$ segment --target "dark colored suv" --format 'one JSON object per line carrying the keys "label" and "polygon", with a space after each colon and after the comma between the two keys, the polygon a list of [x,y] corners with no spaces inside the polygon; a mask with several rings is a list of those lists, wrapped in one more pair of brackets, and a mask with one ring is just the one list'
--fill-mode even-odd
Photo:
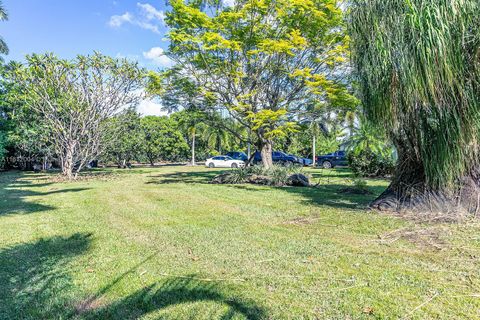
{"label": "dark colored suv", "polygon": [[232,159],[246,161],[244,162],[248,161],[248,156],[243,152],[229,152],[225,155],[231,157]]}
{"label": "dark colored suv", "polygon": [[348,162],[345,151],[337,151],[335,152],[330,154],[318,156],[316,157],[317,166],[320,166],[326,169],[335,168],[333,167],[340,166],[347,166]]}
{"label": "dark colored suv", "polygon": [[[288,155],[282,152],[277,151],[273,151],[275,152],[272,152],[272,159],[274,163],[286,165],[300,164],[304,165],[303,164],[302,160],[297,157],[292,155]],[[262,160],[261,153],[257,151],[254,156],[254,160],[253,158],[254,163],[260,163]]]}

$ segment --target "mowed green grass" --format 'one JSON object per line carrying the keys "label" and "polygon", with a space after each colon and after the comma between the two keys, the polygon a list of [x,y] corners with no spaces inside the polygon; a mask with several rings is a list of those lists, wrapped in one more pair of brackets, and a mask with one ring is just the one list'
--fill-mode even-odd
{"label": "mowed green grass", "polygon": [[53,182],[52,176],[11,172],[0,174],[0,319],[399,319],[480,319],[480,225],[475,222],[456,224],[420,224],[387,215],[366,211],[366,205],[387,186],[387,181],[369,180],[370,195],[343,194],[339,190],[351,184],[349,171],[343,170],[308,170],[319,184],[316,188],[280,188],[245,185],[212,185],[207,182],[221,170],[183,167],[162,167],[149,169],[97,171],[97,177],[72,183]]}

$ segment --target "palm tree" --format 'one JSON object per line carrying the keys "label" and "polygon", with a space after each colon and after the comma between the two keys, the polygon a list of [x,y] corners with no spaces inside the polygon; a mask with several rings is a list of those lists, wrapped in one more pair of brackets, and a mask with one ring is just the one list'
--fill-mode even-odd
{"label": "palm tree", "polygon": [[[8,54],[9,52],[8,46],[1,36],[0,37],[0,54]],[[0,21],[7,21],[8,19],[8,15],[4,7],[3,8],[3,4],[0,0]]]}
{"label": "palm tree", "polygon": [[386,210],[408,208],[424,209],[431,206],[430,199],[439,199],[432,205],[438,205],[435,209],[453,208],[458,211],[459,205],[469,211],[478,211],[480,150],[480,69],[479,65],[480,41],[480,2],[476,0],[351,0],[351,33],[353,44],[353,55],[366,116],[370,122],[384,127],[396,147],[399,160],[394,178],[389,188],[371,206],[375,208]]}
{"label": "palm tree", "polygon": [[224,128],[226,127],[220,126],[206,125],[202,133],[202,138],[210,148],[215,149],[220,155],[226,149],[230,148],[232,138],[229,132]]}
{"label": "palm tree", "polygon": [[359,116],[358,126],[349,125],[350,135],[347,141],[347,149],[355,154],[359,154],[363,151],[369,151],[376,154],[381,155],[385,157],[391,156],[391,147],[389,144],[380,128],[370,123],[364,116]]}
{"label": "palm tree", "polygon": [[312,165],[315,166],[316,164],[317,140],[318,137],[328,135],[332,130],[335,131],[337,124],[337,118],[334,113],[334,109],[321,103],[313,103],[306,107],[306,111],[302,117],[301,123],[307,124],[309,133],[311,137],[312,159]]}
{"label": "palm tree", "polygon": [[190,143],[191,151],[191,160],[190,162],[192,166],[196,165],[195,153],[196,149],[196,139],[198,134],[200,130],[204,127],[203,122],[205,116],[202,112],[197,109],[186,109],[182,111],[175,113],[174,116],[175,119],[178,123],[179,127],[182,131],[186,133],[187,139]]}

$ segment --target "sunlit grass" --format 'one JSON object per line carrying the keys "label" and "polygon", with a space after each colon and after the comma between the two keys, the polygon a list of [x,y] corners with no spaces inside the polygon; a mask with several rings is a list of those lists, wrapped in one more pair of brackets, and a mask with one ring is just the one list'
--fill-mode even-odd
{"label": "sunlit grass", "polygon": [[207,182],[219,171],[202,168],[163,167],[152,169],[135,169],[128,171],[109,171],[104,176],[72,183],[52,182],[51,176],[16,173],[0,173],[0,319],[63,319],[67,318],[120,319],[223,319],[372,318],[474,318],[480,316],[480,287],[478,259],[480,255],[480,226],[474,223],[453,225],[439,224],[417,224],[397,218],[366,211],[366,205],[388,185],[384,180],[369,180],[370,196],[339,193],[341,189],[352,183],[349,170],[310,170],[317,188],[281,188],[247,185],[212,185]]}

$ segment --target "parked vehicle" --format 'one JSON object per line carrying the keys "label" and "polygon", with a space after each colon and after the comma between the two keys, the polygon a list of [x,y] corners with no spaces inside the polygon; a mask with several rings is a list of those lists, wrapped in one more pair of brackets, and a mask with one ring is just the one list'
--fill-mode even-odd
{"label": "parked vehicle", "polygon": [[338,166],[347,166],[348,162],[345,151],[336,151],[336,152],[324,155],[317,156],[316,160],[317,164],[317,166],[320,166],[326,169],[330,169],[335,167]]}
{"label": "parked vehicle", "polygon": [[[303,163],[301,159],[297,157],[292,155],[288,155],[282,152],[277,151],[273,151],[275,152],[272,152],[272,158],[273,162],[277,164],[288,165],[300,164],[303,165]],[[262,160],[261,153],[257,151],[254,156],[253,162],[258,164],[262,162]]]}
{"label": "parked vehicle", "polygon": [[216,156],[206,160],[206,164],[205,162],[206,167],[213,168],[217,167],[222,168],[234,168],[243,167],[245,166],[245,162],[241,160],[237,160],[230,158],[232,157],[224,156]]}
{"label": "parked vehicle", "polygon": [[304,166],[311,166],[313,163],[312,159],[308,158],[302,158],[299,160],[301,160]]}
{"label": "parked vehicle", "polygon": [[248,160],[248,156],[243,152],[229,152],[225,155],[228,156],[235,160],[241,160],[246,162]]}

